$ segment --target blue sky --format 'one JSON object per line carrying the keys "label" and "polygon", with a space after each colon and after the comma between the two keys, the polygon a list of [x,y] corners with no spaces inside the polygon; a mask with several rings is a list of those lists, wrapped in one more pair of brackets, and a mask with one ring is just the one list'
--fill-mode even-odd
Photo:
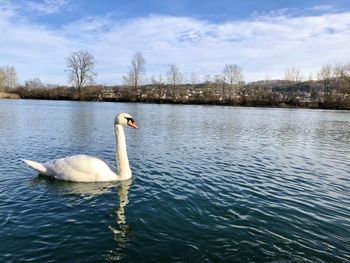
{"label": "blue sky", "polygon": [[136,1],[116,0],[91,1],[81,0],[11,0],[0,0],[0,66],[10,65],[16,68],[20,85],[30,78],[40,78],[44,83],[55,84],[68,84],[65,69],[65,60],[70,53],[79,50],[86,50],[94,55],[96,59],[97,83],[109,85],[122,84],[122,76],[127,73],[132,55],[139,50],[146,59],[146,71],[145,82],[152,76],[165,76],[169,64],[177,64],[187,81],[195,75],[198,80],[203,79],[207,74],[220,75],[225,64],[235,63],[242,67],[246,81],[282,78],[286,68],[293,66],[302,70],[306,80],[310,76],[315,77],[322,65],[329,63],[350,63],[350,1],[341,0],[329,1],[311,0],[307,1],[259,0],[234,1],[224,0],[209,1],[163,0]]}

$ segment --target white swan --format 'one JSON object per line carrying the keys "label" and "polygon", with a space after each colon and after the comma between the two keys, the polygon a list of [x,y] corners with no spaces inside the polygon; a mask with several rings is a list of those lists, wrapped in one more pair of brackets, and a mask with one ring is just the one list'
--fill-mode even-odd
{"label": "white swan", "polygon": [[99,182],[123,180],[129,179],[132,175],[129,164],[126,147],[125,136],[123,126],[128,125],[138,130],[138,127],[132,117],[132,116],[126,113],[121,113],[116,116],[114,125],[116,138],[116,159],[118,166],[118,174],[112,171],[106,163],[97,158],[85,155],[75,155],[49,161],[42,164],[40,163],[28,160],[22,160],[27,164],[41,174],[52,177],[59,180],[78,182]]}

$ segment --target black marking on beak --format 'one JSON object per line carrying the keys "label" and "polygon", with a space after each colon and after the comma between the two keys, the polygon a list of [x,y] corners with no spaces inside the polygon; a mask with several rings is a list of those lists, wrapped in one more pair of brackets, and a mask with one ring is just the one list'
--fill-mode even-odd
{"label": "black marking on beak", "polygon": [[135,123],[135,122],[132,118],[126,117],[125,117],[128,122],[131,121],[131,123]]}

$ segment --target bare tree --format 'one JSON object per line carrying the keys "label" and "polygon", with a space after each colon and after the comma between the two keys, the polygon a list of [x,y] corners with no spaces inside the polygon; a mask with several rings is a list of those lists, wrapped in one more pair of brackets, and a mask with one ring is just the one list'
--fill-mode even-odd
{"label": "bare tree", "polygon": [[[225,89],[225,77],[224,75],[216,74],[213,77],[212,86],[215,87],[216,90],[221,90],[219,91],[221,94],[220,100],[223,104],[224,103]],[[209,83],[206,85],[211,86]]]}
{"label": "bare tree", "polygon": [[39,78],[33,78],[35,79],[30,79],[26,81],[25,82],[25,88],[29,90],[44,88],[45,86],[41,81]]}
{"label": "bare tree", "polygon": [[206,74],[203,78],[203,82],[207,84],[209,84],[212,80],[212,76],[210,74]]}
{"label": "bare tree", "polygon": [[344,66],[344,68],[343,77],[346,82],[348,82],[349,85],[350,83],[350,63],[348,63],[348,64]]}
{"label": "bare tree", "polygon": [[288,82],[293,83],[301,82],[303,78],[303,75],[300,69],[294,67],[294,66],[292,67],[286,68],[284,74],[284,80]]}
{"label": "bare tree", "polygon": [[323,66],[322,67],[319,73],[317,74],[318,80],[329,79],[333,77],[333,66],[329,64]]}
{"label": "bare tree", "polygon": [[176,100],[178,94],[177,85],[181,83],[183,78],[182,73],[181,75],[179,68],[174,64],[170,64],[168,70],[166,74],[168,83],[172,86],[171,93],[171,95],[173,100]]}
{"label": "bare tree", "polygon": [[323,100],[324,104],[328,107],[342,107],[343,103],[347,101],[350,94],[350,65],[337,64],[333,65],[328,64],[323,66],[318,74],[318,80],[323,83]]}
{"label": "bare tree", "polygon": [[309,74],[308,78],[309,82],[313,81],[314,79],[314,77],[313,72],[309,72]]}
{"label": "bare tree", "polygon": [[91,85],[94,81],[94,77],[96,76],[94,69],[96,63],[95,59],[93,55],[85,51],[78,51],[72,53],[66,60],[66,64],[68,75],[68,80],[73,84],[75,88],[77,88],[79,92],[79,96],[81,97],[81,88],[87,85]]}
{"label": "bare tree", "polygon": [[225,81],[229,84],[231,91],[229,94],[229,99],[232,100],[233,91],[233,87],[236,86],[237,87],[240,85],[239,84],[243,83],[244,79],[243,72],[242,68],[236,64],[225,64],[223,72]]}
{"label": "bare tree", "polygon": [[0,67],[0,91],[1,91],[5,89],[4,74],[3,75],[2,71]]}
{"label": "bare tree", "polygon": [[151,81],[152,87],[156,89],[156,93],[158,97],[159,102],[164,94],[164,85],[162,75],[158,75],[158,80],[154,74],[153,74],[151,78]]}
{"label": "bare tree", "polygon": [[349,74],[349,70],[348,65],[339,64],[335,64],[333,68],[334,76],[334,97],[335,101],[339,106],[343,100],[349,96],[350,88]]}
{"label": "bare tree", "polygon": [[214,74],[216,75],[213,75],[212,79],[212,83],[216,84],[221,83],[224,81],[224,76],[219,74]]}
{"label": "bare tree", "polygon": [[243,71],[241,67],[236,64],[226,64],[224,68],[223,72],[226,82],[232,86],[232,85],[236,85],[244,81]]}
{"label": "bare tree", "polygon": [[0,67],[0,88],[3,89],[8,89],[10,90],[15,88],[17,84],[17,74],[15,68],[12,66],[2,66],[4,67]]}
{"label": "bare tree", "polygon": [[322,66],[321,70],[320,71],[317,76],[318,80],[323,82],[323,102],[326,103],[328,102],[330,98],[331,88],[331,82],[334,77],[334,73],[333,66],[329,64]]}
{"label": "bare tree", "polygon": [[170,66],[169,64],[169,70],[168,68],[167,75],[168,83],[174,86],[174,87],[180,83],[181,83],[182,79],[183,78],[181,73],[180,73],[179,69],[175,64],[171,64]]}
{"label": "bare tree", "polygon": [[322,66],[321,70],[320,71],[317,75],[318,80],[323,81],[327,81],[327,82],[331,80],[334,76],[333,66],[329,64]]}
{"label": "bare tree", "polygon": [[140,52],[136,52],[133,57],[131,61],[131,66],[128,75],[123,77],[125,84],[129,85],[134,87],[135,91],[137,91],[139,85],[141,84],[142,80],[142,76],[144,75],[145,71],[145,60]]}
{"label": "bare tree", "polygon": [[284,74],[284,79],[287,85],[287,90],[286,94],[289,96],[288,101],[291,103],[295,103],[296,106],[298,104],[297,84],[301,82],[303,78],[303,75],[300,69],[296,68],[293,66],[285,69]]}
{"label": "bare tree", "polygon": [[153,87],[154,86],[158,84],[156,78],[154,74],[153,73],[150,79],[150,83]]}
{"label": "bare tree", "polygon": [[190,83],[193,85],[195,85],[199,83],[199,79],[197,75],[194,73],[193,72],[190,76]]}

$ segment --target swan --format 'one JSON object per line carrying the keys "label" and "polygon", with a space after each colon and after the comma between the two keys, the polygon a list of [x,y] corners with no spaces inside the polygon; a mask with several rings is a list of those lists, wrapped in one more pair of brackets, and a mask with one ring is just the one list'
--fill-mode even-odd
{"label": "swan", "polygon": [[123,126],[127,125],[135,129],[139,129],[132,116],[126,113],[121,113],[116,116],[114,124],[116,141],[116,159],[118,167],[118,174],[112,171],[106,163],[97,158],[85,155],[77,155],[69,156],[64,158],[51,160],[44,163],[40,163],[29,160],[22,160],[29,166],[41,174],[60,180],[76,182],[96,182],[117,181],[131,179],[132,173],[129,164],[126,147],[125,135]]}

